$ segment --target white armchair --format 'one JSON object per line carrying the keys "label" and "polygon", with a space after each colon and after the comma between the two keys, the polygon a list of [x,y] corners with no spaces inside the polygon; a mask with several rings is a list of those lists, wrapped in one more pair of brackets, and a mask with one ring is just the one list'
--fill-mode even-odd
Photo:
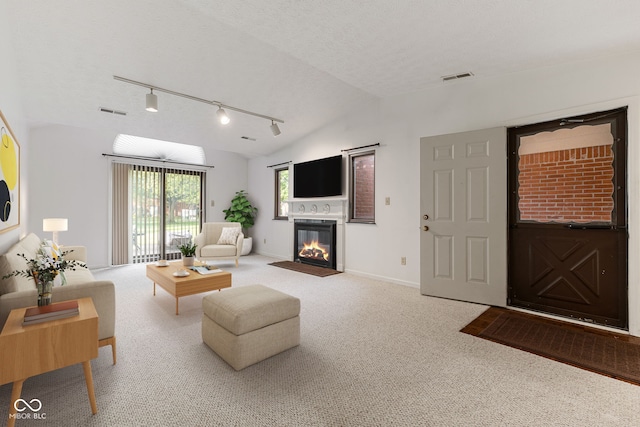
{"label": "white armchair", "polygon": [[201,233],[195,237],[194,242],[197,245],[196,250],[196,258],[201,261],[208,261],[230,259],[235,259],[236,268],[238,265],[238,259],[241,254],[244,237],[240,223],[234,222],[212,222],[203,224]]}

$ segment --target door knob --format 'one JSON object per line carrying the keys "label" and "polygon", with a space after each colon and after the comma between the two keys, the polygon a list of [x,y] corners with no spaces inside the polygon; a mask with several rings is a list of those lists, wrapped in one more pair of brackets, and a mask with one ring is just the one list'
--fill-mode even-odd
{"label": "door knob", "polygon": [[430,217],[426,214],[423,215],[423,220],[428,220],[429,218]]}
{"label": "door knob", "polygon": [[429,231],[429,227],[425,225],[424,227],[423,225],[423,230],[425,231]]}

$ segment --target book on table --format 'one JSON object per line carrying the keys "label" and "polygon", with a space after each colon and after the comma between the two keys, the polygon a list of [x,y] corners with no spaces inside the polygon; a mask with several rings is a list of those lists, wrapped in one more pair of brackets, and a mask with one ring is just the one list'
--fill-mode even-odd
{"label": "book on table", "polygon": [[32,319],[27,319],[23,320],[22,326],[26,326],[46,322],[50,321],[63,319],[79,315],[79,311],[77,309],[76,311],[55,313],[57,314],[48,317]]}
{"label": "book on table", "polygon": [[39,323],[45,321],[54,320],[73,316],[79,314],[78,304],[77,300],[71,300],[58,303],[54,303],[49,305],[28,308],[25,312],[23,324],[30,324]]}
{"label": "book on table", "polygon": [[222,272],[222,270],[213,266],[194,266],[189,268],[199,273],[204,275],[218,273]]}

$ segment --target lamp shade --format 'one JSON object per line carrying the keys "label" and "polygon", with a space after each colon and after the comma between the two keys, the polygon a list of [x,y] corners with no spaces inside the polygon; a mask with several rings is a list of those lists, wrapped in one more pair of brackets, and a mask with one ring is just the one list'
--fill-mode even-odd
{"label": "lamp shade", "polygon": [[68,230],[68,218],[47,218],[43,220],[43,231],[47,232],[66,231]]}

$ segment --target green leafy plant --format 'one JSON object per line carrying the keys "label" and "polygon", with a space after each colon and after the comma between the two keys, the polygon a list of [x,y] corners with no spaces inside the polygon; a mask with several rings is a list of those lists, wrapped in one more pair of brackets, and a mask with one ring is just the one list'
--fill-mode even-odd
{"label": "green leafy plant", "polygon": [[234,197],[231,201],[231,205],[228,209],[222,210],[225,214],[225,220],[229,222],[236,222],[240,223],[244,235],[247,236],[247,230],[254,225],[255,217],[258,211],[258,208],[252,206],[247,197],[245,190],[241,190],[236,192]]}
{"label": "green leafy plant", "polygon": [[196,245],[191,242],[187,242],[189,243],[183,244],[178,246],[178,248],[184,257],[191,257],[195,256],[197,245]]}

